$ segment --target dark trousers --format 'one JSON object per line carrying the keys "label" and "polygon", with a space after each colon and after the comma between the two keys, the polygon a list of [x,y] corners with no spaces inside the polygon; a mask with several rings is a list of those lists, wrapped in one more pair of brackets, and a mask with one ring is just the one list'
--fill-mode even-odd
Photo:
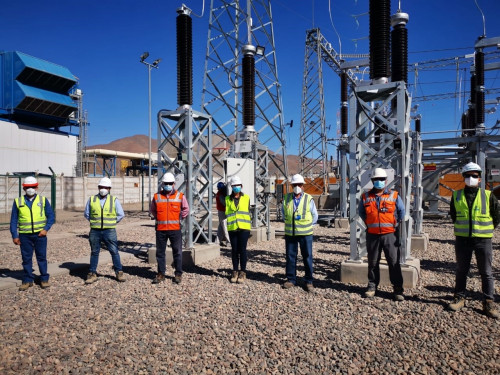
{"label": "dark trousers", "polygon": [[456,275],[455,296],[465,297],[467,277],[470,269],[471,260],[473,252],[475,253],[478,270],[481,276],[482,284],[482,291],[485,299],[494,299],[494,280],[492,272],[492,238],[478,238],[460,237],[456,236],[455,251],[457,264],[456,269]]}
{"label": "dark trousers", "polygon": [[382,252],[383,250],[388,266],[390,281],[395,289],[402,289],[403,284],[403,280],[400,263],[400,248],[394,233],[383,234],[381,235],[366,233],[366,242],[368,257],[368,288],[377,288],[380,281],[380,271],[379,266]]}
{"label": "dark trousers", "polygon": [[238,271],[238,265],[241,271],[246,271],[247,257],[247,244],[250,234],[250,230],[236,230],[234,231],[229,231],[229,236],[231,244],[232,257],[233,271]]}
{"label": "dark trousers", "polygon": [[39,237],[38,233],[30,234],[20,233],[19,238],[21,242],[20,247],[22,258],[23,273],[22,282],[25,283],[29,283],[34,281],[32,260],[34,250],[36,257],[40,273],[40,281],[49,281],[49,275],[47,269],[48,265],[46,256],[47,240],[47,236]]}
{"label": "dark trousers", "polygon": [[158,273],[165,275],[166,271],[166,250],[167,240],[169,240],[172,248],[173,258],[175,271],[175,275],[182,275],[182,235],[181,230],[168,230],[164,231],[156,230],[156,256],[158,268]]}
{"label": "dark trousers", "polygon": [[303,236],[285,236],[286,262],[286,274],[287,280],[296,285],[296,268],[298,251],[299,245],[303,261],[305,271],[305,275],[304,279],[307,284],[312,284],[313,280],[313,256],[312,251],[313,235],[307,235]]}

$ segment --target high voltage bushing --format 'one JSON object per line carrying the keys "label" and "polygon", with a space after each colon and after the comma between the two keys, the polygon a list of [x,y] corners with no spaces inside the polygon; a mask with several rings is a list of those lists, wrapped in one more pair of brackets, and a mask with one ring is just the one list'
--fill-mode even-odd
{"label": "high voltage bushing", "polygon": [[470,129],[475,128],[476,124],[476,114],[475,116],[476,110],[476,78],[475,74],[471,74],[470,85],[470,105],[468,115],[468,119],[467,123],[468,129]]}
{"label": "high voltage bushing", "polygon": [[376,80],[390,76],[389,55],[390,57],[390,25],[391,21],[390,12],[390,0],[370,0],[369,5],[370,20],[369,25],[370,33],[369,37],[370,51],[370,78]]}
{"label": "high voltage bushing", "polygon": [[391,34],[391,44],[392,82],[401,81],[408,82],[408,32],[406,25],[409,19],[408,14],[399,12],[392,16],[391,23],[393,27]]}
{"label": "high voltage bushing", "polygon": [[476,93],[475,91],[476,99],[476,111],[476,126],[484,124],[485,118],[484,110],[485,104],[484,79],[484,53],[481,51],[476,51],[475,56],[475,61],[476,85]]}
{"label": "high voltage bushing", "polygon": [[348,92],[347,75],[344,71],[341,75],[341,115],[341,134],[343,135],[348,134]]}
{"label": "high voltage bushing", "polygon": [[179,8],[177,11],[179,15],[177,16],[176,23],[177,51],[177,83],[178,105],[192,105],[193,101],[192,100],[192,20],[185,8]]}
{"label": "high voltage bushing", "polygon": [[243,125],[247,126],[251,126],[255,125],[255,61],[254,57],[255,51],[255,47],[247,44],[244,48],[244,55],[242,65],[243,65],[242,70],[243,78],[242,76],[243,86]]}

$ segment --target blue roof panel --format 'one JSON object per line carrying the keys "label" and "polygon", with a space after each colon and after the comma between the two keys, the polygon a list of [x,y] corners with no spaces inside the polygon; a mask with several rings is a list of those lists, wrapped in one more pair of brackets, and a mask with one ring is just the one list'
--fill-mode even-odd
{"label": "blue roof panel", "polygon": [[31,56],[21,52],[15,51],[14,54],[14,78],[18,76],[26,67],[45,72],[53,75],[58,76],[76,83],[77,81],[76,77],[66,68],[62,66]]}

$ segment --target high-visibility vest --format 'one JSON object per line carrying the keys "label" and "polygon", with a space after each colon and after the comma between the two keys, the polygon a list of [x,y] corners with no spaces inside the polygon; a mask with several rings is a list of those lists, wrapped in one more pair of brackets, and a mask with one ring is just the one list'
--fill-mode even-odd
{"label": "high-visibility vest", "polygon": [[310,204],[312,196],[306,193],[303,193],[296,210],[294,203],[294,194],[288,193],[285,197],[284,204],[285,226],[285,235],[290,236],[298,236],[313,235],[313,218],[310,209]]}
{"label": "high-visibility vest", "polygon": [[482,189],[479,190],[473,203],[472,209],[469,210],[463,189],[453,192],[453,200],[456,212],[456,219],[454,225],[454,235],[462,237],[470,237],[491,238],[493,237],[494,227],[492,218],[490,214],[490,199],[491,191]]}
{"label": "high-visibility vest", "polygon": [[176,191],[168,195],[157,193],[153,196],[156,204],[156,229],[161,231],[168,230],[181,230],[181,212],[183,196],[183,193]]}
{"label": "high-visibility vest", "polygon": [[103,206],[101,208],[100,195],[96,195],[90,198],[90,210],[89,214],[90,218],[90,224],[91,228],[96,229],[109,229],[116,228],[117,220],[116,203],[116,197],[109,195],[106,196],[106,200]]}
{"label": "high-visibility vest", "polygon": [[236,206],[234,200],[231,199],[231,196],[226,196],[225,203],[226,201],[226,209],[225,211],[227,219],[227,227],[228,231],[234,231],[238,229],[251,230],[251,218],[249,210],[250,199],[249,195],[242,194],[240,196],[238,206]]}
{"label": "high-visibility vest", "polygon": [[47,218],[45,214],[45,206],[46,198],[38,195],[36,195],[32,202],[32,206],[30,207],[26,205],[24,197],[20,197],[15,199],[16,206],[18,210],[18,227],[19,233],[35,233],[39,232],[44,229],[47,222]]}
{"label": "high-visibility vest", "polygon": [[397,191],[393,191],[389,190],[386,194],[385,190],[379,197],[379,207],[377,207],[376,196],[373,192],[368,192],[363,195],[363,203],[366,214],[365,222],[367,226],[367,232],[371,234],[386,234],[395,232],[397,223],[395,215],[396,207],[396,203],[398,195]]}

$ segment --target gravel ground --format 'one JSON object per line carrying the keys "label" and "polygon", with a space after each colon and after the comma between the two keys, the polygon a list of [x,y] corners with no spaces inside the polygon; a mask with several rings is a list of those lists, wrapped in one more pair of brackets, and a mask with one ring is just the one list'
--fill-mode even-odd
{"label": "gravel ground", "polygon": [[[430,245],[426,251],[415,251],[413,255],[421,260],[421,278],[417,288],[405,291],[406,300],[400,303],[392,302],[389,288],[382,288],[375,299],[367,300],[360,297],[365,287],[340,283],[340,263],[349,257],[349,236],[345,229],[316,227],[314,244],[315,294],[308,294],[300,286],[286,291],[279,287],[284,280],[284,239],[249,245],[248,283],[241,285],[230,284],[228,278],[231,268],[230,249],[222,249],[220,258],[186,270],[181,286],[170,281],[157,285],[150,284],[155,271],[141,256],[128,259],[123,263],[128,279],[126,283],[116,283],[110,265],[99,267],[100,279],[96,284],[84,285],[85,270],[70,275],[53,277],[51,289],[30,288],[26,293],[10,290],[0,292],[0,374],[58,373],[129,374],[329,374],[337,373],[430,374],[439,373],[500,374],[500,322],[485,317],[481,312],[480,278],[474,265],[469,282],[470,297],[464,310],[454,314],[443,310],[453,293],[454,275],[454,259],[452,225],[445,218],[426,221],[424,229],[430,236]],[[58,222],[49,233],[49,262],[59,262],[89,255],[88,225],[79,212],[58,215]],[[121,248],[141,243],[154,243],[154,229],[150,220],[141,212],[128,212],[128,217],[117,227]],[[21,270],[20,253],[12,243],[7,229],[0,230],[2,269]],[[500,277],[499,230],[494,241],[494,270],[496,281]],[[303,276],[303,267],[298,267],[299,276]]]}

